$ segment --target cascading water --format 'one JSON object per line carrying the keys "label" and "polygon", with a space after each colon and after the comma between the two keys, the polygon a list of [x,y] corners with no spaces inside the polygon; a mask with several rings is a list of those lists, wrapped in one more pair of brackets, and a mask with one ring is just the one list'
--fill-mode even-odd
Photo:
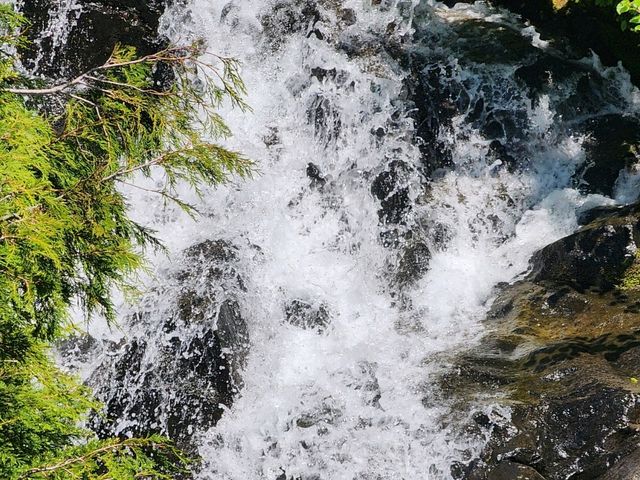
{"label": "cascading water", "polygon": [[[530,27],[524,28],[515,17],[478,3],[450,8],[434,2],[406,2],[234,0],[228,3],[192,0],[165,13],[163,30],[174,41],[203,37],[214,52],[239,58],[252,112],[223,108],[222,114],[235,134],[228,144],[258,162],[256,178],[212,191],[196,201],[203,215],[196,224],[141,189],[130,188],[133,214],[157,230],[174,255],[155,259],[155,286],[143,302],[144,321],[140,321],[140,307],[122,307],[126,337],[146,342],[142,371],[154,368],[157,353],[175,338],[199,334],[196,328],[167,332],[157,329],[170,310],[176,277],[211,297],[201,274],[186,277],[175,274],[190,266],[171,264],[181,250],[210,238],[231,246],[242,285],[223,283],[215,295],[233,299],[246,322],[250,344],[241,368],[242,386],[231,407],[219,405],[222,417],[213,429],[190,428],[204,462],[199,479],[451,479],[451,466],[474,456],[483,446],[483,435],[469,435],[462,426],[473,412],[457,412],[438,380],[457,353],[479,342],[495,286],[525,272],[533,251],[576,230],[576,211],[614,201],[604,196],[581,194],[576,188],[585,157],[579,122],[615,111],[635,115],[638,96],[620,69],[603,70],[595,61],[568,62],[571,71],[532,97],[518,76],[522,58],[563,61]],[[594,102],[580,111],[572,105],[578,74],[586,71],[608,82],[587,96]],[[103,397],[109,397],[110,371],[94,372],[111,350],[82,366]],[[290,318],[296,301],[323,316],[313,328],[303,328]],[[616,196],[619,201],[633,201],[632,187],[638,178],[632,171],[618,181]],[[142,376],[129,379],[129,400],[143,390]],[[159,378],[153,388],[175,389],[176,378]],[[498,407],[479,401],[476,408],[493,416]],[[121,336],[93,325],[92,336]],[[136,418],[121,418],[115,429],[121,433]],[[209,307],[219,311],[222,300]]]}
{"label": "cascading water", "polygon": [[[71,30],[76,26],[82,12],[82,4],[77,0],[61,0],[52,4],[52,8],[49,9],[45,24],[40,27],[36,41],[38,48],[33,50],[37,53],[30,61],[30,69],[37,72],[42,67],[52,64],[55,58],[59,56],[66,46]],[[17,1],[19,5],[23,2]]]}

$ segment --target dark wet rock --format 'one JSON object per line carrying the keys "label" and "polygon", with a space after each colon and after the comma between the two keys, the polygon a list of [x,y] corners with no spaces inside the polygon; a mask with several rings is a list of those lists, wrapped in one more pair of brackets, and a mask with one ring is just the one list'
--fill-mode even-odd
{"label": "dark wet rock", "polygon": [[590,193],[599,193],[610,197],[621,170],[632,166],[637,163],[636,151],[640,143],[640,120],[616,114],[610,114],[588,120],[588,121],[578,129],[588,137],[584,144],[586,159],[584,169],[578,172],[578,177],[585,183],[584,190]]}
{"label": "dark wet rock", "polygon": [[602,74],[593,67],[569,55],[560,56],[558,51],[551,50],[540,52],[535,61],[523,65],[516,70],[515,77],[528,91],[528,95],[536,105],[541,95],[549,95],[558,99],[554,107],[556,117],[564,120],[579,119],[600,114],[604,105],[613,104],[621,100],[614,91],[608,88],[608,82],[603,78]]}
{"label": "dark wet rock", "polygon": [[379,401],[381,398],[381,390],[378,379],[376,375],[377,365],[370,362],[362,361],[357,364],[357,373],[359,374],[353,382],[347,383],[347,386],[360,392],[364,404],[368,406],[373,406],[377,408],[381,408]]}
{"label": "dark wet rock", "polygon": [[80,358],[85,357],[97,348],[99,343],[95,338],[88,334],[83,333],[79,335],[67,338],[58,343],[58,348],[63,350],[71,356]]}
{"label": "dark wet rock", "polygon": [[[339,401],[331,396],[328,396],[317,402],[303,395],[300,399],[300,409],[295,415],[295,419],[292,426],[301,429],[312,429],[320,436],[326,435],[329,431],[344,419],[344,408]],[[316,447],[312,442],[308,443],[303,441],[301,446],[306,449],[315,449]]]}
{"label": "dark wet rock", "polygon": [[[516,479],[523,480],[547,480],[531,466],[521,464],[513,461],[506,460],[501,462],[494,468],[492,468],[488,474],[487,480],[512,480]],[[464,477],[470,480],[483,477],[477,477],[473,472]]]}
{"label": "dark wet rock", "polygon": [[489,404],[500,403],[510,408],[510,417],[497,422],[491,414],[482,424],[473,424],[479,439],[488,434],[489,439],[480,457],[465,465],[455,465],[456,478],[468,480],[489,480],[515,477],[553,480],[610,478],[615,469],[633,471],[633,459],[640,441],[640,390],[635,380],[640,359],[640,316],[634,310],[640,303],[640,263],[635,246],[640,238],[640,208],[633,206],[598,212],[590,223],[572,235],[543,248],[532,259],[533,270],[526,279],[502,287],[486,320],[488,334],[478,347],[458,358],[457,366],[442,378],[444,390],[460,399],[462,405],[491,391],[495,396],[488,399]]}
{"label": "dark wet rock", "polygon": [[337,71],[335,68],[329,69],[319,67],[315,67],[311,69],[311,76],[316,78],[320,83],[324,82],[326,78],[327,79],[331,80],[335,79],[337,75]]}
{"label": "dark wet rock", "polygon": [[274,127],[268,127],[268,133],[262,137],[262,140],[267,147],[270,148],[280,145],[281,141],[279,134],[278,129]]}
{"label": "dark wet rock", "polygon": [[306,170],[307,177],[310,179],[310,186],[314,188],[321,188],[326,184],[326,180],[323,176],[318,166],[313,163],[308,163]]}
{"label": "dark wet rock", "polygon": [[307,32],[312,32],[316,23],[320,20],[321,16],[316,3],[309,0],[278,0],[261,19],[265,40],[269,42],[273,48],[278,48],[283,40],[285,34],[302,31]]}
{"label": "dark wet rock", "polygon": [[379,54],[385,50],[385,40],[380,35],[372,33],[352,31],[354,32],[345,32],[340,38],[338,46],[339,50],[343,52],[350,57],[365,57]]}
{"label": "dark wet rock", "polygon": [[[555,108],[556,116],[563,119],[576,119],[579,124],[582,119],[601,116],[603,107],[607,105],[619,105],[626,100],[617,95],[613,89],[608,88],[609,82],[599,72],[591,71],[585,74],[580,74],[576,75],[577,79],[573,80],[575,85],[568,91],[564,91],[565,98],[557,104]],[[577,132],[584,133],[584,131],[577,130]]]}
{"label": "dark wet rock", "polygon": [[631,384],[615,377],[615,373],[605,360],[599,358],[585,360],[577,359],[548,370],[543,378],[528,376],[507,386],[521,395],[511,406],[511,419],[507,425],[494,425],[491,439],[482,459],[469,465],[465,471],[466,475],[460,478],[483,480],[502,478],[502,472],[511,470],[514,464],[525,466],[530,475],[523,478],[544,478],[550,480],[563,480],[567,478],[594,479],[606,472],[609,466],[635,449],[640,436],[633,426],[640,418],[640,404],[636,390]]}
{"label": "dark wet rock", "polygon": [[241,11],[239,6],[232,1],[229,1],[223,8],[221,12],[220,18],[222,22],[233,27],[237,26],[239,22],[238,16]]}
{"label": "dark wet rock", "polygon": [[334,107],[329,99],[321,94],[318,94],[313,97],[307,110],[307,117],[310,124],[314,126],[316,136],[328,143],[336,139],[339,135],[341,131],[342,125],[339,113]]}
{"label": "dark wet rock", "polygon": [[235,267],[237,250],[224,241],[205,241],[186,250],[182,260],[184,267],[174,275],[176,285],[152,292],[142,300],[140,310],[130,321],[136,333],[122,345],[109,351],[89,382],[105,406],[101,415],[93,418],[92,426],[101,436],[162,434],[170,437],[184,448],[191,448],[193,435],[216,424],[243,384],[241,373],[245,363],[249,342],[247,326],[240,312],[239,299],[244,287]]}
{"label": "dark wet rock", "polygon": [[501,162],[501,163],[508,171],[513,172],[517,165],[517,161],[507,147],[501,141],[497,140],[493,140],[489,146],[489,154],[493,159]]}
{"label": "dark wet rock", "polygon": [[285,317],[287,322],[297,327],[305,329],[314,329],[322,332],[329,324],[331,320],[331,316],[327,308],[324,304],[313,304],[298,299],[294,299],[285,306]]}
{"label": "dark wet rock", "polygon": [[592,208],[579,213],[577,218],[578,224],[582,226],[590,223],[594,221],[599,218],[606,217],[617,214],[622,211],[625,207],[618,205],[605,205]]}
{"label": "dark wet rock", "polygon": [[350,26],[355,24],[357,20],[357,16],[354,10],[350,8],[343,8],[345,9],[340,9],[338,14],[340,19],[346,26]]}
{"label": "dark wet rock", "polygon": [[[565,49],[568,45],[578,58],[591,56],[591,50],[597,53],[605,65],[615,66],[620,60],[630,72],[635,82],[640,78],[640,61],[634,49],[628,46],[637,43],[633,31],[621,31],[615,10],[598,6],[596,2],[568,2],[560,0],[495,0],[491,2],[521,15],[532,23],[541,34],[543,38],[551,41],[552,46]],[[555,10],[554,5],[561,7]]]}
{"label": "dark wet rock", "polygon": [[423,161],[428,176],[439,169],[449,167],[453,165],[451,152],[441,138],[441,134],[449,128],[451,120],[457,111],[452,100],[457,97],[456,92],[462,91],[461,87],[454,82],[443,82],[444,75],[442,75],[441,66],[436,63],[424,67],[426,61],[420,56],[415,56],[410,63],[419,71],[404,81],[409,97],[415,108],[409,110],[416,126],[416,135],[420,140],[418,144],[423,157]]}
{"label": "dark wet rock", "polygon": [[532,45],[530,39],[524,36],[519,29],[481,20],[467,20],[453,23],[454,30],[457,34],[457,43],[452,47],[460,52],[462,60],[483,64],[499,63],[510,64],[521,62],[528,57],[537,54],[537,48]]}
{"label": "dark wet rock", "polygon": [[[452,121],[457,116],[464,116],[468,123],[481,132],[489,140],[495,140],[494,146],[500,145],[500,151],[494,153],[505,160],[506,165],[515,163],[517,147],[527,129],[529,120],[526,111],[505,110],[498,89],[484,88],[477,89],[469,79],[461,79],[458,74],[462,64],[467,69],[478,69],[478,77],[482,78],[488,64],[503,64],[530,65],[546,55],[531,44],[531,40],[512,27],[498,23],[476,20],[452,21],[445,37],[434,38],[428,23],[434,21],[431,16],[424,14],[430,21],[422,23],[416,20],[416,47],[407,54],[402,62],[412,73],[405,81],[408,99],[413,109],[409,109],[414,120],[426,176],[430,177],[453,165],[451,147],[446,140],[452,128]],[[456,61],[452,63],[450,57],[441,55],[427,46],[434,42],[450,46],[456,53]],[[520,92],[514,90],[511,94],[514,100],[527,91]],[[489,84],[497,79],[485,79]],[[418,12],[415,18],[422,18]]]}
{"label": "dark wet rock", "polygon": [[532,271],[529,277],[533,282],[553,282],[560,285],[570,285],[579,290],[596,287],[603,291],[612,289],[620,280],[625,271],[635,262],[637,246],[640,239],[640,227],[639,222],[640,208],[636,208],[629,216],[625,210],[616,215],[612,215],[604,219],[597,220],[581,229],[573,235],[564,238],[536,252],[531,260]]}
{"label": "dark wet rock", "polygon": [[593,70],[578,61],[572,61],[553,55],[543,55],[531,64],[524,65],[518,68],[515,73],[515,77],[523,83],[529,90],[534,97],[547,92],[551,89],[573,77],[577,74],[587,74]]}
{"label": "dark wet rock", "polygon": [[117,349],[119,346],[110,341],[100,341],[87,333],[81,332],[66,338],[56,343],[55,347],[56,351],[64,353],[64,356],[58,359],[61,365],[71,371],[78,371],[83,365],[87,365],[94,359],[106,351]]}
{"label": "dark wet rock", "polygon": [[[54,45],[52,35],[43,33],[49,27],[50,16],[61,5],[57,0],[26,0],[21,9],[32,26],[27,32],[35,48],[29,48],[25,53],[25,63],[29,69],[36,67],[39,74],[55,77],[60,75],[72,77],[93,67],[102,64],[108,59],[117,43],[136,47],[140,56],[156,51],[164,45],[164,41],[158,38],[159,19],[168,3],[164,0],[153,0],[142,2],[130,0],[103,0],[99,2],[88,0],[79,0],[80,12],[76,19],[70,22],[71,27],[65,45]],[[35,63],[37,58],[41,58],[37,65]],[[74,19],[77,14],[72,12]]]}
{"label": "dark wet rock", "polygon": [[398,161],[392,161],[374,180],[371,187],[371,191],[374,197],[380,201],[381,208],[378,212],[379,219],[382,224],[398,224],[403,222],[407,211],[411,208],[411,202],[409,196],[409,190],[405,183],[405,178],[408,166],[404,162]]}
{"label": "dark wet rock", "polygon": [[429,269],[431,257],[431,252],[427,244],[419,240],[409,239],[405,247],[401,252],[396,273],[396,281],[401,285],[406,285],[414,283],[425,275]]}
{"label": "dark wet rock", "polygon": [[342,412],[340,410],[329,404],[325,404],[320,408],[308,411],[301,414],[296,420],[296,426],[305,429],[324,424],[333,425],[342,416]]}
{"label": "dark wet rock", "polygon": [[[628,101],[614,89],[609,88],[609,80],[593,67],[580,60],[583,56],[571,54],[562,43],[556,48],[538,48],[532,44],[532,40],[512,25],[480,20],[459,19],[454,15],[447,19],[447,30],[434,33],[433,22],[440,21],[428,13],[421,13],[419,6],[416,11],[414,46],[398,60],[410,72],[405,81],[408,109],[415,123],[417,142],[422,154],[425,176],[432,177],[452,165],[451,148],[452,122],[454,118],[463,116],[466,124],[480,132],[491,144],[489,155],[504,164],[513,172],[520,166],[526,168],[531,155],[527,143],[528,134],[533,126],[526,100],[532,100],[534,107],[543,94],[550,103],[550,110],[556,112],[553,122],[563,122],[569,135],[587,136],[585,166],[576,173],[576,182],[582,182],[585,191],[610,195],[620,170],[634,163],[633,148],[639,135],[638,120],[618,115],[602,115],[602,110],[617,106],[624,107]],[[519,85],[514,85],[495,74],[502,63],[515,68],[514,76]],[[456,52],[455,61],[437,49],[430,48],[434,44],[445,44]],[[460,68],[476,72],[471,78],[460,77]],[[505,96],[510,99],[509,105],[505,105]],[[520,102],[522,108],[512,108]]]}

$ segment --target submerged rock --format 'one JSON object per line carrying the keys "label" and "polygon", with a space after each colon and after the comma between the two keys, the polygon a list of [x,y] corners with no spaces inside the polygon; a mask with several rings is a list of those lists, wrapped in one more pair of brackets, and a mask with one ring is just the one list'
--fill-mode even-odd
{"label": "submerged rock", "polygon": [[574,234],[551,244],[534,255],[531,272],[526,278],[503,289],[494,302],[487,321],[488,336],[474,351],[459,359],[457,368],[443,378],[445,390],[469,401],[493,392],[488,402],[510,406],[511,416],[501,422],[486,421],[483,429],[490,439],[479,459],[455,468],[456,478],[474,480],[511,478],[556,480],[612,478],[612,470],[633,471],[640,434],[640,390],[635,379],[640,373],[640,259],[636,250],[640,237],[640,203],[629,207],[604,212]]}
{"label": "submerged rock", "polygon": [[298,299],[294,299],[285,306],[285,315],[287,322],[299,328],[316,330],[322,332],[329,324],[331,320],[330,314],[327,308],[324,304],[312,304]]}
{"label": "submerged rock", "polygon": [[141,310],[129,320],[136,333],[122,345],[109,352],[88,383],[96,388],[96,395],[105,405],[103,412],[92,420],[93,428],[101,435],[147,435],[153,433],[167,435],[184,448],[191,448],[194,434],[215,425],[242,386],[241,371],[245,363],[249,341],[246,322],[241,315],[238,298],[243,289],[242,282],[234,266],[236,251],[231,245],[221,241],[207,241],[186,250],[183,260],[185,267],[175,275],[176,285],[154,291],[143,300]]}
{"label": "submerged rock", "polygon": [[409,166],[401,161],[392,161],[383,171],[376,176],[372,183],[371,190],[372,195],[380,201],[381,208],[378,212],[379,219],[381,224],[398,224],[404,222],[406,213],[411,209],[411,202],[409,196],[409,189],[407,185],[407,174],[409,170]]}
{"label": "submerged rock", "polygon": [[397,267],[395,273],[395,282],[401,286],[413,284],[425,275],[429,269],[431,259],[432,255],[431,251],[426,243],[418,239],[411,239],[406,241],[406,243],[400,254]]}

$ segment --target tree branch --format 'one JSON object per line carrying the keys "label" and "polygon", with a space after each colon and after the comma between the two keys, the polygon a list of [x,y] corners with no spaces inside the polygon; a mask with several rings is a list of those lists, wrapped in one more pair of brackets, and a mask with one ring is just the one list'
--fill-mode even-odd
{"label": "tree branch", "polygon": [[[185,62],[196,57],[198,51],[194,46],[188,47],[171,47],[156,53],[133,60],[120,62],[113,62],[111,58],[104,64],[93,68],[71,80],[65,83],[46,88],[35,89],[21,88],[6,88],[0,89],[0,91],[21,95],[31,95],[36,96],[63,93],[68,89],[79,84],[87,84],[86,80],[96,81],[104,83],[109,83],[125,87],[137,88],[131,85],[114,82],[94,77],[93,74],[103,71],[142,63],[173,62]],[[185,54],[179,55],[182,52],[188,52]],[[154,93],[147,90],[145,93]]]}
{"label": "tree branch", "polygon": [[71,458],[56,464],[30,469],[21,475],[17,480],[32,478],[32,476],[41,473],[47,473],[62,469],[74,464],[82,463],[103,453],[111,451],[114,453],[123,448],[148,446],[159,449],[165,449],[166,446],[151,440],[130,439],[110,444],[94,450],[86,454]]}
{"label": "tree branch", "polygon": [[75,85],[79,84],[84,83],[84,79],[87,74],[82,74],[69,82],[48,88],[38,89],[7,88],[2,89],[1,91],[12,93],[20,95],[46,95],[64,92],[67,89]]}
{"label": "tree branch", "polygon": [[108,181],[124,175],[150,167],[162,164],[170,155],[174,154],[183,153],[182,151],[175,151],[173,152],[167,152],[152,159],[142,164],[139,164],[127,169],[119,170],[116,172],[103,178],[101,181],[102,182]]}

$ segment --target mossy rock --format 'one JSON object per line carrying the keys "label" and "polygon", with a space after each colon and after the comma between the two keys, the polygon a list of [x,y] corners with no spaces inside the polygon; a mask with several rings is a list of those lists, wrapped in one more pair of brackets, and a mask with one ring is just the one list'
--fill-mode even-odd
{"label": "mossy rock", "polygon": [[640,347],[640,290],[635,283],[640,265],[635,250],[640,237],[640,205],[604,210],[591,216],[589,223],[573,235],[553,243],[534,255],[529,277],[502,288],[486,320],[487,335],[477,347],[458,359],[455,367],[440,381],[444,391],[456,399],[461,409],[470,404],[501,405],[510,407],[511,417],[505,421],[484,426],[489,440],[479,459],[455,468],[459,479],[492,480],[514,472],[526,479],[544,478],[548,480],[613,478],[606,472],[621,459],[633,465],[630,459],[636,453],[640,435],[636,426],[640,421]]}

